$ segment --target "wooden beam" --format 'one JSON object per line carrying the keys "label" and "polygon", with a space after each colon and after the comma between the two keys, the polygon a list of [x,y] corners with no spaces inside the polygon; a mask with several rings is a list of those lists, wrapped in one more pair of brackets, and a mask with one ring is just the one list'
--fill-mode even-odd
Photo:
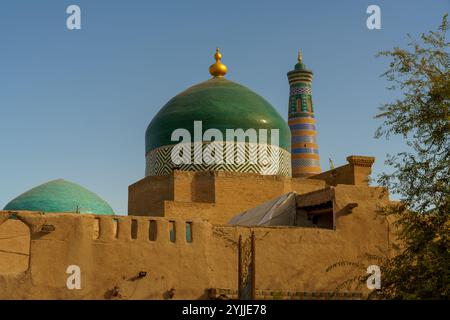
{"label": "wooden beam", "polygon": [[309,211],[307,211],[307,214],[310,215],[322,215],[329,214],[333,213],[333,209],[332,207],[330,208],[320,209]]}

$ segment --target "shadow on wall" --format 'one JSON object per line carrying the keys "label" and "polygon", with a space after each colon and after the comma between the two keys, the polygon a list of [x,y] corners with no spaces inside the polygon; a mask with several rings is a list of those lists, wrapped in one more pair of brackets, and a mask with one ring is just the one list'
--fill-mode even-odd
{"label": "shadow on wall", "polygon": [[18,220],[9,219],[0,225],[0,274],[13,274],[27,271],[29,267],[30,247],[30,230],[24,223]]}

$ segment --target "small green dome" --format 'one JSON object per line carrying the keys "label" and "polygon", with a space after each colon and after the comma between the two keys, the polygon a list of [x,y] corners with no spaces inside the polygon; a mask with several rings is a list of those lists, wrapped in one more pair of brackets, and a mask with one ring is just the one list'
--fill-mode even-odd
{"label": "small green dome", "polygon": [[[158,113],[149,124],[146,133],[146,153],[162,146],[177,144],[179,142],[171,141],[172,132],[180,127],[190,131],[193,140],[194,121],[202,121],[203,132],[212,128],[220,130],[225,138],[227,129],[241,129],[245,130],[253,128],[258,132],[259,129],[279,129],[279,146],[290,153],[290,130],[286,122],[272,105],[263,98],[246,87],[221,77],[216,77],[193,86],[171,99]],[[268,143],[270,144],[270,133]]]}
{"label": "small green dome", "polygon": [[5,206],[4,210],[31,211],[65,213],[65,212],[107,215],[115,214],[110,205],[94,193],[79,185],[62,179],[59,179],[42,184],[22,194],[10,202]]}

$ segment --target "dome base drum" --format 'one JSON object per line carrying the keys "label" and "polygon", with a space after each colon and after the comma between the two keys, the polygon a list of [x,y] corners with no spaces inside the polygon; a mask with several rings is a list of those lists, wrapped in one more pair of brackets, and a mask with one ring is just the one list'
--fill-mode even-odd
{"label": "dome base drum", "polygon": [[[197,147],[193,144],[190,145],[191,153],[190,159],[185,163],[175,164],[171,157],[172,152],[175,146],[171,145],[158,148],[148,153],[146,157],[146,176],[169,175],[173,170],[192,171],[200,172],[215,171],[254,173],[264,175],[275,175],[291,177],[291,154],[283,149],[273,145],[266,145],[234,142],[233,146],[233,150],[231,154],[234,155],[234,161],[230,161],[230,154],[223,148],[224,142],[212,142],[210,143],[203,143],[202,149]],[[223,161],[213,161],[205,158],[204,151],[208,145],[213,149],[212,144],[220,144],[220,148],[224,150]],[[198,158],[198,153],[203,153],[203,161],[200,163],[195,163]],[[265,148],[264,152],[260,151]]]}

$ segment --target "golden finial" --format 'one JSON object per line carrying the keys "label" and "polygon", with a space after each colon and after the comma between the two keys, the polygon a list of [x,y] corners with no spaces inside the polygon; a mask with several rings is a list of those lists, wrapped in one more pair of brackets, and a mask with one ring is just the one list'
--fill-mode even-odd
{"label": "golden finial", "polygon": [[301,50],[298,50],[298,63],[302,63],[302,55]]}
{"label": "golden finial", "polygon": [[216,48],[216,52],[214,56],[214,57],[216,61],[213,65],[210,66],[209,70],[210,74],[214,77],[223,77],[227,72],[227,66],[222,63],[221,61],[222,55],[219,48]]}

